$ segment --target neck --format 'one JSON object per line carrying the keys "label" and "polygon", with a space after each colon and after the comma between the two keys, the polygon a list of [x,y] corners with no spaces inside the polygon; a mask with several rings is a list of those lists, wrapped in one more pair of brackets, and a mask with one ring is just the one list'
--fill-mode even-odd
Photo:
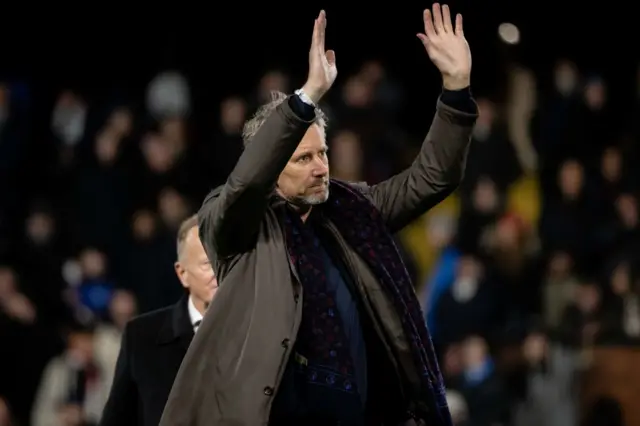
{"label": "neck", "polygon": [[190,296],[197,311],[204,316],[207,308],[208,304],[192,295]]}
{"label": "neck", "polygon": [[312,209],[312,205],[308,204],[296,204],[289,202],[288,203],[290,207],[297,213],[299,214],[302,221],[305,222],[309,216],[310,213]]}

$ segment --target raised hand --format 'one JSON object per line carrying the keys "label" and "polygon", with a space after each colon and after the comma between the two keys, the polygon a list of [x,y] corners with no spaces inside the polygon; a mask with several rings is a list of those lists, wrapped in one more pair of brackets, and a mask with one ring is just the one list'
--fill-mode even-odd
{"label": "raised hand", "polygon": [[463,31],[462,15],[458,14],[455,19],[455,30],[452,23],[449,7],[445,4],[441,7],[439,3],[433,3],[433,12],[428,9],[424,10],[423,15],[425,33],[416,35],[422,42],[430,59],[442,74],[444,88],[451,90],[457,90],[469,86],[471,69],[471,53]]}
{"label": "raised hand", "polygon": [[309,72],[307,81],[302,89],[316,104],[321,98],[331,87],[337,76],[337,71],[335,53],[332,49],[325,51],[325,34],[327,21],[324,9],[315,20],[312,40],[309,55]]}

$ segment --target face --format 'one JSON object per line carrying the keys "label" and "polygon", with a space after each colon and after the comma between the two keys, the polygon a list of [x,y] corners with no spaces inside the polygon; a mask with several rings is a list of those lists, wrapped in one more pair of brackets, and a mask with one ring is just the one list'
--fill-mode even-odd
{"label": "face", "polygon": [[202,244],[199,238],[197,227],[193,227],[188,233],[183,245],[179,260],[175,265],[176,272],[182,284],[196,300],[203,302],[206,307],[212,300],[218,287],[218,283],[209,260]]}
{"label": "face", "polygon": [[479,365],[483,363],[486,358],[487,353],[487,349],[485,341],[479,337],[470,337],[464,342],[463,349],[463,361],[466,367],[474,367]]}
{"label": "face", "polygon": [[109,308],[110,314],[112,319],[116,325],[124,326],[136,313],[136,303],[135,298],[132,293],[125,291],[117,291],[112,297]]}
{"label": "face", "polygon": [[83,365],[91,360],[93,356],[93,338],[92,334],[83,332],[75,332],[70,334],[68,342],[68,350],[74,359]]}
{"label": "face", "polygon": [[567,161],[562,167],[560,171],[559,184],[561,190],[564,196],[572,199],[578,197],[582,190],[583,182],[584,178],[582,166],[577,161]]}
{"label": "face", "polygon": [[308,130],[278,179],[277,189],[280,195],[295,205],[306,206],[320,204],[326,201],[329,195],[329,169],[327,153],[328,149],[322,129],[317,125],[313,125]]}

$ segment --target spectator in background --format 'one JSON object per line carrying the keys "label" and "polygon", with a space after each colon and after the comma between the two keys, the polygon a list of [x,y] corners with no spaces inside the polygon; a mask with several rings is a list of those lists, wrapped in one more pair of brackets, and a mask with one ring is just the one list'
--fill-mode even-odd
{"label": "spectator in background", "polygon": [[463,343],[462,349],[463,353],[463,370],[461,380],[461,391],[467,402],[472,426],[489,426],[506,424],[509,416],[509,407],[502,378],[497,373],[495,363],[491,355],[486,341],[478,336],[469,336]]}
{"label": "spectator in background", "polygon": [[36,396],[31,419],[31,426],[94,426],[98,423],[107,395],[108,384],[105,379],[104,372],[99,369],[95,361],[94,340],[94,331],[92,327],[74,327],[68,332],[66,349],[63,354],[52,359],[46,367]]}
{"label": "spectator in background", "polygon": [[9,406],[4,398],[0,395],[0,426],[18,426],[14,423],[12,414]]}
{"label": "spectator in background", "polygon": [[177,234],[177,253],[178,259],[175,265],[176,272],[183,286],[189,292],[177,304],[140,316],[127,324],[122,339],[122,344],[110,393],[100,424],[102,426],[157,426],[174,380],[187,349],[217,289],[217,281],[198,235],[197,216],[191,216],[181,224]]}

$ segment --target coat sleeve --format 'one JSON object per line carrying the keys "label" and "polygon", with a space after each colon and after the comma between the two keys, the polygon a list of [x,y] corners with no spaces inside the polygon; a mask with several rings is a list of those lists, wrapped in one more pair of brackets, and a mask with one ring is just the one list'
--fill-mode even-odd
{"label": "coat sleeve", "polygon": [[136,426],[138,418],[138,401],[137,388],[131,372],[130,353],[132,348],[130,327],[128,325],[123,333],[121,346],[116,365],[113,384],[99,424],[101,426]]}
{"label": "coat sleeve", "polygon": [[391,178],[371,187],[367,191],[369,196],[384,218],[390,230],[396,232],[443,200],[455,190],[462,180],[472,132],[477,116],[477,107],[471,96],[470,88],[459,91],[444,91],[438,102],[435,116],[417,158],[408,169]]}
{"label": "coat sleeve", "polygon": [[201,240],[210,257],[215,254],[220,260],[249,250],[254,244],[270,196],[273,192],[279,176],[297,147],[308,128],[315,120],[315,109],[304,103],[295,95],[288,98],[274,110],[248,145],[222,188],[208,195],[198,213],[199,231]]}

